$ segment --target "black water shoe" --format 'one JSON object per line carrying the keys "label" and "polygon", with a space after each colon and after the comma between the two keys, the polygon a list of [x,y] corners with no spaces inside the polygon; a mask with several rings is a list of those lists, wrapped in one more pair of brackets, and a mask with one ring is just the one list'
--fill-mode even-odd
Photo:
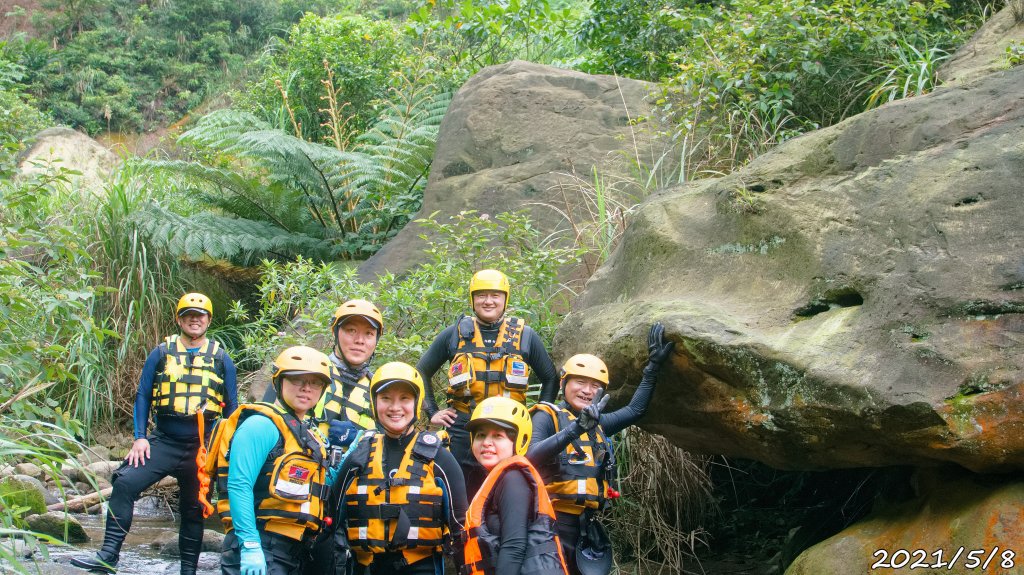
{"label": "black water shoe", "polygon": [[108,562],[101,559],[97,556],[83,559],[76,558],[70,559],[70,564],[76,567],[95,573],[102,573],[111,575],[116,574],[116,570],[117,561]]}

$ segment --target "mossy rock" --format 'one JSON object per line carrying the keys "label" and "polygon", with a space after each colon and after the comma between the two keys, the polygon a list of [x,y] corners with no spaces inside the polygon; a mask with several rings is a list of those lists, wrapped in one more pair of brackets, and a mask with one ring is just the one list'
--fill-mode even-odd
{"label": "mossy rock", "polygon": [[6,477],[0,480],[0,501],[5,509],[27,508],[27,514],[38,514],[45,513],[47,509],[44,496],[34,484],[14,477]]}

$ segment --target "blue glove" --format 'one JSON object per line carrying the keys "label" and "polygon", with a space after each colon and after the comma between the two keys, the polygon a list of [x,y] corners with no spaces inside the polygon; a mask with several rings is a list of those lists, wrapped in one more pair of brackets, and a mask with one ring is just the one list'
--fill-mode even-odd
{"label": "blue glove", "polygon": [[240,571],[241,575],[266,575],[267,569],[266,562],[262,547],[248,548],[242,546],[240,556]]}
{"label": "blue glove", "polygon": [[332,420],[329,425],[329,429],[328,438],[331,446],[335,447],[346,448],[353,442],[359,429],[352,422],[345,420]]}

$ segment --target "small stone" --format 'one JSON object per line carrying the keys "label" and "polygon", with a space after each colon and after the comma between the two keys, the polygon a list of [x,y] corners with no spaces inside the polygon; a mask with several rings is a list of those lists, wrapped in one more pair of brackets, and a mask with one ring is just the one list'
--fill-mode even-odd
{"label": "small stone", "polygon": [[16,474],[29,476],[38,479],[44,479],[46,475],[42,468],[38,465],[28,462],[22,462],[24,463],[17,464],[14,469]]}

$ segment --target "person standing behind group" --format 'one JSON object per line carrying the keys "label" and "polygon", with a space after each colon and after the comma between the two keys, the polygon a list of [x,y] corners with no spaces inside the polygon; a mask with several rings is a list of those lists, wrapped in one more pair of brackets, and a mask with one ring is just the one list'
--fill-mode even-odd
{"label": "person standing behind group", "polygon": [[[383,335],[384,325],[382,314],[373,303],[362,299],[354,299],[345,302],[335,310],[330,326],[334,342],[333,349],[329,357],[332,365],[331,383],[313,412],[314,416],[326,423],[337,420],[347,420],[360,429],[371,429],[375,427],[368,396],[368,387],[373,374],[369,367],[379,339]],[[275,401],[275,390],[269,385],[263,397],[264,402]],[[328,432],[325,426],[321,431]]]}
{"label": "person standing behind group", "polygon": [[340,471],[337,489],[341,494],[341,504],[336,512],[337,525],[343,526],[356,561],[353,572],[357,575],[431,575],[443,572],[443,551],[450,550],[457,567],[461,566],[462,519],[467,507],[464,483],[460,467],[435,433],[414,430],[426,393],[420,374],[410,364],[392,362],[379,367],[370,383],[370,401],[379,431],[366,432],[350,451]]}
{"label": "person standing behind group", "polygon": [[555,525],[555,513],[541,477],[524,455],[531,441],[532,425],[529,414],[524,405],[509,398],[491,397],[478,404],[467,427],[472,435],[472,454],[488,473],[481,487],[474,497],[467,516],[464,575],[567,575],[566,567]]}
{"label": "person standing behind group", "polygon": [[[96,572],[115,573],[122,544],[132,524],[134,503],[144,490],[166,476],[174,476],[178,480],[180,523],[179,533],[180,569],[181,575],[193,575],[196,571],[203,537],[203,516],[199,498],[196,456],[200,446],[199,426],[201,422],[206,432],[217,417],[230,416],[237,406],[236,368],[220,343],[205,337],[212,319],[213,307],[209,297],[199,293],[188,293],[180,298],[176,307],[176,321],[182,333],[167,338],[150,352],[143,367],[134,406],[134,441],[125,462],[113,475],[103,543],[95,557],[70,560],[73,566]],[[147,434],[151,410],[155,424],[152,434]]]}
{"label": "person standing behind group", "polygon": [[501,396],[525,403],[531,369],[541,382],[540,400],[550,402],[556,400],[558,374],[539,335],[521,319],[505,316],[510,293],[509,281],[501,271],[486,269],[475,273],[469,284],[470,300],[474,315],[462,317],[438,335],[416,365],[427,384],[444,362],[449,362],[447,396],[449,406],[439,411],[431,392],[426,395],[425,408],[431,423],[447,427],[451,438],[450,450],[462,466],[470,496],[475,493],[486,474],[473,457],[470,448],[471,438],[465,427],[475,406],[488,397]]}
{"label": "person standing behind group", "polygon": [[305,345],[286,348],[275,360],[272,381],[278,399],[273,403],[245,404],[232,419],[214,451],[219,475],[227,470],[217,481],[226,485],[227,497],[218,501],[217,509],[226,528],[221,558],[222,575],[297,575],[308,561],[307,541],[320,529],[323,522],[326,495],[337,474],[337,467],[330,469],[326,442],[312,419],[307,416],[320,399],[330,380],[330,361],[325,354]]}
{"label": "person standing behind group", "polygon": [[605,393],[609,383],[608,369],[600,358],[589,354],[578,354],[568,358],[561,371],[562,402],[557,405],[540,403],[532,407],[533,439],[527,456],[541,472],[556,512],[558,528],[570,575],[607,575],[612,565],[611,546],[595,514],[605,508],[609,494],[618,497],[610,481],[615,475],[612,446],[608,438],[638,421],[645,413],[650,403],[659,371],[674,349],[674,342],[664,340],[664,327],[656,322],[650,329],[648,340],[649,357],[640,383],[627,406],[609,413],[602,413],[609,397]]}

